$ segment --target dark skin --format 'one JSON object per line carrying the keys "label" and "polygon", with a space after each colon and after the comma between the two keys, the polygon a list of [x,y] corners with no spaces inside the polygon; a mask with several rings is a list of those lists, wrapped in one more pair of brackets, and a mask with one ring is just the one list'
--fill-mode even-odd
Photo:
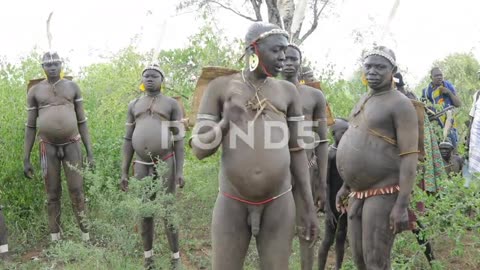
{"label": "dark skin", "polygon": [[325,230],[324,239],[321,244],[319,251],[318,262],[318,269],[325,269],[328,253],[329,250],[335,240],[336,263],[334,268],[337,270],[341,269],[344,255],[346,235],[347,235],[347,215],[337,211],[335,207],[335,197],[337,193],[343,185],[343,180],[338,172],[336,162],[336,150],[344,133],[345,133],[348,128],[348,122],[341,119],[336,119],[335,123],[332,127],[332,136],[335,141],[334,145],[330,149],[328,158],[327,177],[327,197],[325,209],[326,209]]}
{"label": "dark skin", "polygon": [[[300,85],[298,78],[301,62],[299,51],[291,47],[287,47],[285,54],[285,64],[282,75],[286,80],[296,85],[298,90],[303,107],[303,113],[307,121],[318,121],[318,127],[311,126],[311,122],[305,122],[310,125],[307,130],[315,132],[313,138],[305,138],[307,143],[319,139],[326,140],[327,136],[326,111],[326,102],[322,92],[314,88],[304,85]],[[319,144],[313,149],[306,150],[308,160],[310,160],[314,154],[316,156],[315,165],[310,168],[310,181],[312,188],[314,200],[319,208],[323,210],[326,196],[325,191],[326,181],[328,145],[324,142]],[[300,236],[300,248],[302,269],[313,269],[313,264],[314,251],[311,241],[307,241]],[[304,210],[304,206],[296,202],[296,209],[297,215],[301,216]],[[302,195],[294,188],[293,193],[295,198]],[[303,227],[299,219],[296,226]]]}
{"label": "dark skin", "polygon": [[449,96],[452,101],[453,105],[454,106],[458,108],[461,107],[461,102],[459,98],[455,95],[447,88],[443,86],[443,81],[444,79],[442,71],[439,69],[433,69],[430,77],[432,81],[432,84],[436,87],[440,87],[442,93]]}
{"label": "dark skin", "polygon": [[[30,156],[37,132],[39,136],[43,140],[50,142],[45,145],[48,163],[45,183],[47,192],[48,204],[47,210],[49,218],[50,233],[58,233],[60,229],[61,166],[63,166],[72,203],[77,220],[82,231],[88,232],[84,221],[85,201],[83,190],[83,177],[69,166],[73,166],[81,170],[83,165],[81,148],[79,142],[69,143],[62,146],[53,145],[66,143],[73,137],[79,134],[85,147],[89,166],[94,167],[93,154],[84,110],[81,93],[77,83],[59,78],[62,65],[59,61],[52,63],[47,63],[42,65],[47,78],[30,89],[27,98],[28,115],[25,132],[24,159],[24,173],[27,178],[33,178],[33,168],[30,162]],[[46,59],[51,58],[46,55]]]}
{"label": "dark skin", "polygon": [[[407,209],[416,175],[418,140],[418,126],[416,112],[411,102],[401,93],[392,89],[392,77],[396,70],[388,60],[380,56],[373,55],[366,58],[364,62],[364,72],[373,96],[365,96],[361,98],[359,103],[355,106],[349,128],[340,143],[337,153],[337,164],[340,174],[345,182],[337,196],[336,202],[338,210],[344,212],[345,208],[343,201],[349,190],[362,191],[374,188],[381,188],[398,184],[400,188],[399,193],[373,196],[363,200],[351,198],[349,202],[349,224],[348,228],[353,257],[358,269],[390,269],[390,253],[396,233],[408,230],[408,218]],[[396,146],[379,137],[372,135],[369,130],[373,130],[386,137],[396,139]]]}
{"label": "dark skin", "polygon": [[453,152],[454,148],[452,147],[441,147],[440,150],[445,166],[446,173],[447,173],[450,177],[451,173],[457,174],[461,173],[463,165],[463,159],[457,155],[454,155]]}
{"label": "dark skin", "polygon": [[[135,178],[140,180],[150,176],[162,180],[167,193],[176,194],[176,183],[182,183],[181,187],[183,187],[184,142],[183,138],[184,126],[181,122],[183,116],[181,109],[176,100],[161,94],[162,75],[158,71],[152,70],[146,70],[141,77],[146,90],[146,95],[130,103],[128,107],[121,174],[120,187],[123,191],[128,191],[129,170],[134,154],[139,162],[164,162],[168,169],[164,175],[157,175],[153,165],[146,165],[138,162],[134,163]],[[153,217],[145,217],[142,221],[142,235],[144,251],[150,251],[153,246],[154,226]],[[175,253],[179,251],[178,231],[168,219],[164,219],[165,230],[171,251]],[[175,156],[168,158],[164,158],[173,152]],[[177,123],[173,126],[170,122]]]}
{"label": "dark skin", "polygon": [[[199,113],[219,116],[223,113],[219,122],[204,120],[197,122],[192,140],[192,150],[197,158],[202,159],[214,154],[220,145],[222,145],[221,173],[219,179],[221,191],[251,201],[258,202],[278,195],[289,189],[291,182],[290,173],[295,180],[295,184],[302,195],[300,199],[305,206],[305,215],[300,218],[305,227],[302,235],[309,241],[317,238],[318,226],[309,180],[306,155],[304,150],[290,152],[289,148],[298,148],[297,122],[292,121],[286,122],[285,117],[268,109],[252,123],[256,111],[245,108],[245,103],[255,95],[255,89],[244,82],[241,73],[218,78],[210,83],[203,97]],[[243,269],[243,264],[252,234],[249,219],[259,209],[261,216],[260,229],[256,237],[257,248],[260,259],[260,269],[288,269],[288,259],[290,255],[295,222],[295,207],[292,193],[290,192],[262,206],[256,207],[225,197],[221,192],[217,198],[213,214],[212,227],[212,270],[226,269],[237,270]],[[288,82],[269,78],[260,66],[253,71],[243,70],[245,79],[257,87],[261,86],[261,95],[266,98],[280,111],[288,117],[302,115],[302,105],[296,87]],[[259,56],[266,70],[275,77],[280,72],[285,60],[285,52],[288,42],[285,36],[273,35],[261,40],[258,44]],[[288,125],[289,137],[286,144],[274,149],[265,149],[266,137],[264,130],[267,121]],[[248,125],[254,125],[253,138],[255,150],[244,141],[230,138],[234,125],[245,131]],[[285,135],[274,128],[271,133],[271,138],[278,138]],[[250,48],[247,52],[247,60],[254,51]],[[211,144],[210,148],[201,147],[202,144]],[[232,147],[231,140],[235,140],[237,147]],[[202,122],[210,125],[200,128]]]}

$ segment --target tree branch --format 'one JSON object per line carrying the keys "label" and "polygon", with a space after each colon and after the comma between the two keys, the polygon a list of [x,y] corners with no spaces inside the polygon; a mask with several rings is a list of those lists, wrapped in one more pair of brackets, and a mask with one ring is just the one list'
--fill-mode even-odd
{"label": "tree branch", "polygon": [[314,19],[312,24],[309,30],[298,40],[298,44],[300,45],[302,43],[314,32],[318,25],[318,21],[321,14],[329,2],[329,0],[326,0],[323,5],[321,9],[318,11],[317,12],[318,8],[317,6],[318,4],[318,0],[315,0],[314,7]]}
{"label": "tree branch", "polygon": [[243,14],[237,11],[230,7],[223,5],[223,4],[216,1],[210,1],[210,2],[218,5],[223,8],[232,12],[237,15],[249,20],[252,21],[256,22],[256,21],[261,21],[261,19],[259,20],[258,17],[256,18],[251,17]]}
{"label": "tree branch", "polygon": [[262,0],[250,0],[251,3],[255,13],[256,17],[258,21],[263,21],[263,19],[261,14],[261,10]]}

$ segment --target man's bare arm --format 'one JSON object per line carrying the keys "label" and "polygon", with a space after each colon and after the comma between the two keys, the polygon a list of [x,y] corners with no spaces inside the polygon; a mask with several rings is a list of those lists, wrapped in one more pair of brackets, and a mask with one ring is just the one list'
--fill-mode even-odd
{"label": "man's bare arm", "polygon": [[127,119],[125,125],[126,126],[125,130],[124,142],[122,150],[123,158],[122,160],[121,175],[122,180],[128,180],[129,170],[130,165],[133,157],[134,151],[132,144],[132,139],[133,133],[135,129],[135,119],[133,113],[134,102],[129,104],[127,115]]}
{"label": "man's bare arm", "polygon": [[25,124],[25,128],[24,151],[24,175],[30,178],[33,176],[33,170],[31,166],[30,159],[31,151],[33,147],[35,140],[36,130],[37,130],[36,126],[36,122],[38,115],[38,104],[37,104],[34,92],[36,87],[33,87],[29,92],[27,96],[27,120]]}
{"label": "man's bare arm", "polygon": [[178,104],[175,100],[172,100],[173,106],[172,104],[172,108],[171,118],[172,124],[171,131],[173,135],[174,145],[173,149],[175,157],[175,168],[176,176],[183,176],[184,152],[184,142],[185,130],[184,125],[181,121],[183,118],[183,114]]}
{"label": "man's bare arm", "polygon": [[326,110],[326,101],[324,96],[322,92],[318,92],[319,96],[318,98],[317,105],[314,112],[313,120],[317,120],[318,126],[316,129],[319,139],[318,145],[315,149],[316,154],[317,158],[318,176],[318,181],[316,190],[317,194],[315,200],[322,199],[326,199],[326,193],[328,193],[326,182],[327,173],[328,153],[327,127]]}
{"label": "man's bare arm", "polygon": [[396,207],[407,208],[410,201],[410,197],[416,177],[416,170],[418,159],[418,122],[416,112],[412,104],[407,100],[399,103],[394,113],[394,121],[398,147],[400,152],[400,172],[399,179],[400,191],[396,203]]}
{"label": "man's bare arm", "polygon": [[452,91],[448,90],[448,94],[451,100],[452,100],[453,106],[457,107],[457,108],[461,107],[462,104],[460,98],[453,93]]}
{"label": "man's bare arm", "polygon": [[84,111],[83,100],[80,89],[79,89],[78,85],[73,82],[69,82],[74,88],[76,93],[74,102],[75,110],[77,118],[78,127],[81,138],[86,150],[87,158],[89,162],[93,162],[93,152],[89,132],[88,133],[87,119]]}
{"label": "man's bare arm", "polygon": [[306,208],[306,214],[314,210],[314,205],[309,178],[308,162],[306,154],[304,149],[300,147],[299,140],[298,127],[300,122],[299,119],[294,119],[304,115],[299,95],[295,88],[291,91],[291,103],[288,108],[287,115],[288,126],[290,138],[289,139],[289,144],[291,160],[290,169],[295,182],[296,188],[300,190],[301,198]]}
{"label": "man's bare arm", "polygon": [[227,121],[220,118],[221,110],[219,105],[220,99],[220,92],[225,85],[218,81],[224,78],[219,78],[209,83],[209,84],[203,95],[192,137],[190,143],[192,151],[197,158],[201,160],[215,153],[221,144],[224,135],[227,133],[229,125]]}

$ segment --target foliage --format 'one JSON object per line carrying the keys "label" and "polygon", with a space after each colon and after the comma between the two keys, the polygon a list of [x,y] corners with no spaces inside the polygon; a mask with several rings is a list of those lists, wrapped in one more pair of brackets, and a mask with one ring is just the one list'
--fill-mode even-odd
{"label": "foliage", "polygon": [[[118,187],[125,118],[128,102],[141,95],[138,89],[142,68],[150,59],[153,52],[142,54],[132,45],[108,57],[104,63],[93,64],[83,68],[76,79],[82,90],[97,166],[94,173],[85,170],[85,189],[88,200],[88,216],[92,239],[91,243],[82,243],[71,209],[67,189],[64,185],[62,227],[65,240],[57,244],[48,244],[48,233],[45,210],[45,194],[42,181],[38,175],[38,155],[32,155],[32,163],[37,168],[35,180],[24,179],[22,170],[26,84],[28,80],[42,75],[39,63],[40,55],[36,50],[17,64],[11,64],[0,60],[0,88],[7,91],[0,91],[0,99],[3,105],[0,109],[0,149],[3,154],[0,163],[1,202],[6,206],[5,212],[10,234],[9,245],[14,253],[10,261],[0,263],[0,268],[13,269],[138,269],[142,263],[142,247],[138,226],[139,219],[147,214],[154,214],[156,227],[155,248],[157,262],[162,269],[166,269],[169,262],[170,253],[163,229],[161,218],[166,216],[179,226],[182,259],[186,269],[209,269],[211,252],[210,227],[212,210],[218,190],[219,153],[203,161],[196,160],[187,146],[184,175],[187,185],[174,196],[158,195],[154,201],[147,200],[150,196],[144,192],[152,189],[163,195],[159,182],[146,179],[139,181],[132,179],[129,193],[121,192]],[[458,269],[457,264],[451,263],[457,257],[463,260],[461,269],[475,269],[479,266],[478,212],[478,186],[467,189],[462,186],[462,179],[457,177],[450,181],[444,180],[441,184],[443,188],[439,200],[417,191],[413,200],[422,200],[427,203],[428,213],[420,218],[426,226],[425,235],[434,242],[434,249],[440,250],[438,269]],[[204,65],[214,65],[240,68],[242,64],[237,61],[242,53],[240,42],[230,43],[226,41],[207,24],[199,33],[193,36],[189,47],[161,52],[158,59],[167,75],[164,91],[169,96],[181,95],[188,111],[196,79]],[[335,79],[331,70],[321,70],[323,90],[337,117],[347,117],[355,103],[366,90],[357,73],[351,80]],[[394,269],[424,268],[426,264],[421,249],[409,232],[398,235],[394,251]],[[259,263],[253,240],[244,269],[256,269]],[[294,240],[290,269],[299,269],[298,241]],[[347,251],[344,269],[355,269]],[[29,260],[33,251],[40,260],[36,261]],[[460,79],[453,82],[462,87]],[[471,73],[466,73],[464,78],[471,78]]]}

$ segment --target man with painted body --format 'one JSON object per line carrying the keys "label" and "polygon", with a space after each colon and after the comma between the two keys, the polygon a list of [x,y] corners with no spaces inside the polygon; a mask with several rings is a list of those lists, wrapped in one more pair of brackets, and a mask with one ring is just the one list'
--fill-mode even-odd
{"label": "man with painted body", "polygon": [[[456,93],[456,90],[452,83],[447,80],[444,80],[443,74],[440,68],[436,67],[431,69],[431,78],[432,82],[427,86],[429,87],[423,89],[422,94],[422,101],[426,102],[427,101],[434,105],[440,105],[443,110],[449,107],[459,108],[461,106],[461,102]],[[458,133],[456,129],[453,114],[453,110],[450,110],[436,120],[443,130],[443,140],[449,140],[456,150],[458,139]],[[433,112],[439,110],[432,107]]]}
{"label": "man with painted body", "polygon": [[409,222],[407,210],[410,202],[410,196],[415,180],[418,155],[418,125],[416,111],[410,100],[398,91],[394,90],[393,75],[396,71],[395,55],[392,51],[384,47],[376,47],[365,55],[363,66],[370,92],[361,98],[354,108],[352,113],[349,127],[341,141],[337,151],[337,165],[341,176],[345,181],[336,198],[337,209],[343,213],[347,210],[343,200],[350,191],[348,206],[348,231],[354,262],[359,270],[391,269],[390,255],[394,240],[396,234],[409,229]]}
{"label": "man with painted body", "polygon": [[[310,147],[306,147],[305,151],[307,155],[310,180],[310,184],[312,188],[312,195],[319,208],[323,211],[323,206],[325,202],[326,192],[325,188],[328,147],[326,113],[326,103],[324,95],[321,91],[306,85],[299,84],[299,73],[302,57],[300,49],[296,46],[292,44],[287,47],[285,54],[285,65],[282,72],[283,78],[297,86],[298,91],[303,107],[303,113],[305,116],[305,130],[309,132],[314,132],[312,136],[304,138],[304,142],[312,144]],[[306,240],[300,235],[300,244],[301,264],[303,270],[312,269],[313,267],[314,249],[311,242]],[[305,206],[301,204],[302,200],[300,199],[302,195],[294,185],[293,193],[296,204],[297,224],[300,233],[302,226],[300,217],[304,215]]]}
{"label": "man with painted body", "polygon": [[40,143],[41,166],[47,194],[47,209],[50,233],[52,241],[60,240],[60,218],[61,208],[60,204],[61,192],[61,166],[63,166],[75,216],[82,232],[82,239],[86,241],[90,239],[85,217],[85,200],[83,188],[83,177],[79,172],[83,166],[80,139],[86,148],[87,161],[90,166],[94,166],[92,149],[83,104],[83,99],[77,83],[61,78],[62,62],[57,53],[47,52],[42,59],[42,66],[47,78],[34,86],[28,91],[27,100],[27,119],[25,133],[24,173],[27,178],[33,178],[33,169],[30,162],[30,156],[38,128],[38,135]]}
{"label": "man with painted body", "polygon": [[[149,177],[162,181],[166,194],[176,194],[176,183],[180,183],[183,188],[184,139],[184,126],[181,122],[183,115],[180,107],[175,99],[162,95],[161,90],[161,85],[164,79],[164,74],[158,65],[150,65],[142,71],[142,82],[145,87],[146,94],[130,102],[128,109],[123,149],[123,157],[120,186],[123,191],[128,191],[129,168],[135,153],[134,168],[135,178],[140,180]],[[142,237],[144,250],[145,266],[150,270],[153,266],[153,243],[154,227],[153,216],[142,218]],[[165,230],[172,255],[172,263],[173,267],[180,267],[178,230],[166,217],[164,221]],[[167,169],[164,175],[157,175],[156,166],[159,162],[165,163]]]}
{"label": "man with painted body", "polygon": [[335,204],[336,195],[337,193],[343,185],[343,180],[338,172],[336,158],[337,149],[343,135],[348,128],[348,123],[345,119],[337,118],[334,125],[331,128],[332,136],[334,139],[334,144],[330,146],[328,154],[328,160],[326,184],[327,198],[325,208],[326,215],[325,222],[325,234],[319,250],[318,263],[319,264],[318,269],[325,269],[328,253],[329,250],[335,239],[335,244],[336,260],[335,269],[340,270],[342,265],[344,254],[347,231],[347,215],[341,213],[336,209]]}
{"label": "man with painted body", "polygon": [[222,153],[219,180],[219,192],[214,208],[212,222],[212,270],[242,270],[244,261],[252,235],[256,237],[261,269],[287,270],[295,224],[295,205],[292,193],[292,176],[301,195],[300,199],[305,207],[304,216],[301,217],[304,228],[302,232],[307,241],[314,241],[317,236],[318,224],[313,201],[309,179],[306,155],[298,140],[299,123],[304,120],[301,101],[296,87],[289,82],[272,78],[280,73],[283,67],[288,40],[286,32],[271,24],[259,22],[250,27],[245,38],[248,67],[236,74],[220,77],[210,82],[203,96],[191,142],[193,152],[197,158],[202,159],[215,153],[218,147],[222,146]]}

